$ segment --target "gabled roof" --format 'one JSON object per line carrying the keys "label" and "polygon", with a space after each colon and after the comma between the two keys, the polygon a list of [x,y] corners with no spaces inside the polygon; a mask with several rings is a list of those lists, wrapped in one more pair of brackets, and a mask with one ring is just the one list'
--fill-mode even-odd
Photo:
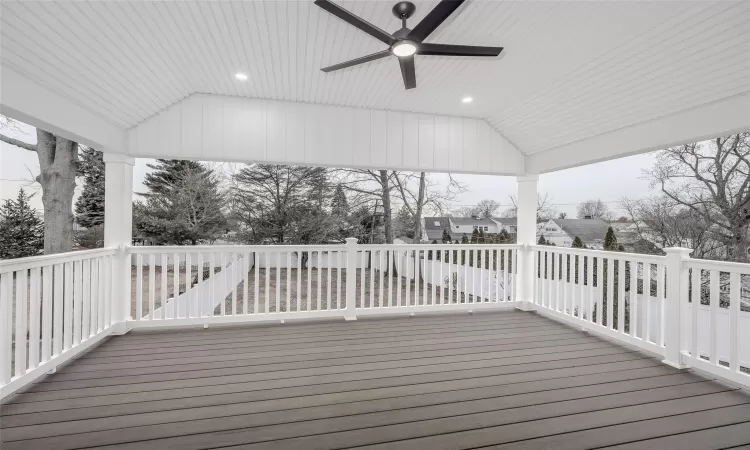
{"label": "gabled roof", "polygon": [[[446,229],[450,230],[450,223],[449,218],[445,217],[425,217],[424,220],[425,231],[431,231],[438,230],[442,232],[442,230]],[[439,225],[435,226],[435,222],[439,222]]]}
{"label": "gabled roof", "polygon": [[604,221],[597,219],[552,219],[562,230],[572,238],[579,237],[584,243],[600,240],[598,241],[604,240],[609,225]]}
{"label": "gabled roof", "polygon": [[517,218],[510,218],[496,217],[492,217],[492,220],[504,225],[516,225],[517,223]]}

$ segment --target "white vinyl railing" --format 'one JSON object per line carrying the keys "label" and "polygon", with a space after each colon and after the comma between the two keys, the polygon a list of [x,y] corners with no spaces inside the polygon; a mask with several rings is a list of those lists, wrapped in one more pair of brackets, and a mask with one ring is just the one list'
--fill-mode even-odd
{"label": "white vinyl railing", "polygon": [[132,247],[127,250],[131,255],[133,287],[131,314],[134,321],[127,326],[143,328],[164,326],[339,316],[353,319],[360,315],[484,308],[510,305],[515,301],[516,257],[518,246],[510,245],[359,245],[351,239],[346,245],[285,246],[226,246]]}
{"label": "white vinyl railing", "polygon": [[746,264],[691,259],[686,262],[682,283],[690,293],[689,305],[682,309],[681,353],[687,364],[750,386],[750,265]]}
{"label": "white vinyl railing", "polygon": [[116,253],[116,249],[101,249],[18,259],[0,262],[0,370],[1,399],[83,351],[110,333],[113,325],[111,285],[112,277],[112,259]]}
{"label": "white vinyl railing", "polygon": [[530,246],[534,256],[535,280],[533,302],[537,310],[541,313],[662,356],[666,363],[680,367],[691,366],[717,375],[750,387],[750,311],[743,311],[741,304],[750,300],[750,265],[690,259],[684,249],[667,250],[667,256],[660,256],[544,246]]}

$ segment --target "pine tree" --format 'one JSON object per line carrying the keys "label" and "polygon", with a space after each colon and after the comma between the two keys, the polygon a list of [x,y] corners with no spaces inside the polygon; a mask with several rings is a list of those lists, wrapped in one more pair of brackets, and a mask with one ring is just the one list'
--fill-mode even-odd
{"label": "pine tree", "polygon": [[225,202],[225,194],[219,190],[219,182],[213,171],[195,161],[158,160],[157,164],[149,164],[148,167],[157,170],[146,175],[144,182],[149,191],[140,195],[146,198],[146,203],[136,202],[133,210],[135,234],[152,240],[158,244],[189,244],[194,245],[200,242],[211,242],[226,231],[227,223],[223,210]]}
{"label": "pine tree", "polygon": [[540,245],[547,245],[547,241],[545,239],[543,235],[541,235],[538,240],[537,244]]}
{"label": "pine tree", "polygon": [[576,236],[573,241],[572,246],[574,248],[584,248],[583,242],[582,241],[579,236]]}
{"label": "pine tree", "polygon": [[450,234],[447,229],[445,229],[443,230],[442,239],[442,243],[447,244],[445,243],[450,244],[451,242],[451,238]]}
{"label": "pine tree", "polygon": [[19,258],[38,255],[44,247],[44,230],[43,223],[35,209],[31,207],[29,203],[30,195],[26,195],[24,190],[20,189],[16,200],[8,199],[0,208],[0,247],[0,259],[6,259]]}
{"label": "pine tree", "polygon": [[618,245],[616,236],[615,236],[613,228],[610,226],[608,229],[604,239],[604,250],[613,251],[618,251]]}
{"label": "pine tree", "polygon": [[336,188],[334,192],[333,197],[331,201],[331,215],[335,217],[342,218],[348,217],[349,213],[349,207],[347,198],[341,185],[339,184]]}
{"label": "pine tree", "polygon": [[461,239],[461,244],[468,244],[469,242],[469,240],[466,234],[464,233]]}
{"label": "pine tree", "polygon": [[478,235],[477,243],[485,243],[485,236],[484,231],[480,229]]}
{"label": "pine tree", "polygon": [[105,173],[105,168],[102,152],[89,148],[83,147],[79,155],[78,171],[84,182],[82,192],[75,203],[76,222],[81,226],[85,228],[90,228],[104,224]]}
{"label": "pine tree", "polygon": [[478,243],[479,236],[479,232],[477,228],[475,228],[472,233],[471,238],[471,243],[474,244]]}

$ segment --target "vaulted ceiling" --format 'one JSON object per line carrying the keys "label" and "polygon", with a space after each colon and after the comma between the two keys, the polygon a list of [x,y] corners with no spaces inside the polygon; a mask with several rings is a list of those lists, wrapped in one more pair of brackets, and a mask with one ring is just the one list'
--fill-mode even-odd
{"label": "vaulted ceiling", "polygon": [[[405,92],[397,63],[391,58],[328,74],[320,72],[321,67],[385,49],[385,45],[316,7],[311,1],[2,1],[0,45],[1,62],[121,127],[130,128],[195,92],[482,118],[527,156],[750,91],[750,1],[468,1],[427,40],[433,42],[506,47],[500,58],[417,57],[418,88]],[[338,1],[344,7],[387,31],[394,31],[401,26],[391,13],[392,1]],[[438,2],[416,0],[417,12],[409,23],[412,27]],[[245,72],[250,79],[242,83],[233,78],[236,72]],[[472,104],[460,103],[465,94],[476,99]]]}

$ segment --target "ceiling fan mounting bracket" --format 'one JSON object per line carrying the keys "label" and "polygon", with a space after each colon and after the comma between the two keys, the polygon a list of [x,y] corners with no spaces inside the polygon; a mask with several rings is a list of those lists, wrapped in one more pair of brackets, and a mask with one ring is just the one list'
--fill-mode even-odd
{"label": "ceiling fan mounting bracket", "polygon": [[412,2],[406,1],[401,1],[392,7],[392,12],[398,19],[405,20],[409,18],[413,15],[416,10],[416,6]]}

